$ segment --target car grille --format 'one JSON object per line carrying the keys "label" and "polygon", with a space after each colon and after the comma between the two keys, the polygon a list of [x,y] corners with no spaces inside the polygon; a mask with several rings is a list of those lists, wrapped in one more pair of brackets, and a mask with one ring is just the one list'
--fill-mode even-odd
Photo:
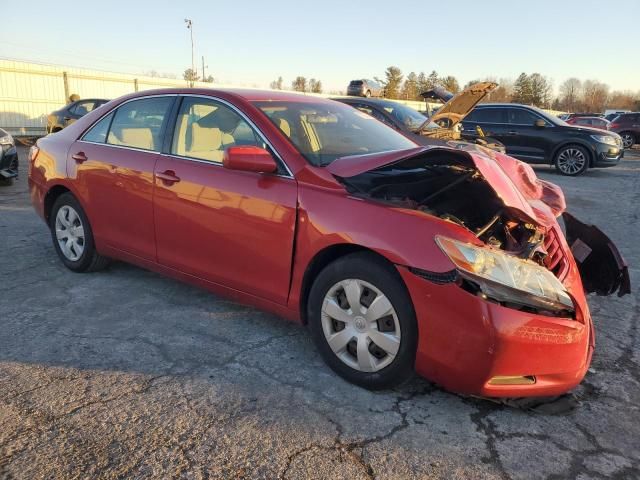
{"label": "car grille", "polygon": [[554,273],[558,279],[563,280],[567,275],[569,268],[569,262],[565,255],[555,229],[550,229],[546,235],[544,241],[544,245],[547,255],[544,259],[544,263],[547,268]]}

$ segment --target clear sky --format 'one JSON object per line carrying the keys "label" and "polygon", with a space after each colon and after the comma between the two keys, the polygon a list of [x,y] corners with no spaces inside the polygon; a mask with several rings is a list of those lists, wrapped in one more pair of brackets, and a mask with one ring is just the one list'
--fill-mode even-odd
{"label": "clear sky", "polygon": [[552,79],[556,87],[570,76],[600,80],[615,89],[640,90],[640,0],[535,0],[525,1],[489,0],[479,1],[385,0],[336,1],[324,0],[149,1],[145,0],[73,1],[30,0],[22,4],[13,0],[0,0],[2,23],[0,30],[0,57],[140,74],[151,70],[180,74],[191,65],[190,42],[184,18],[193,19],[197,66],[200,71],[202,54],[210,72],[219,82],[265,87],[281,74],[287,86],[297,74],[322,80],[325,91],[343,89],[351,78],[382,76],[386,66],[397,65],[404,73],[436,70],[441,75],[455,75],[461,83],[488,76],[514,78],[521,72],[539,72]]}

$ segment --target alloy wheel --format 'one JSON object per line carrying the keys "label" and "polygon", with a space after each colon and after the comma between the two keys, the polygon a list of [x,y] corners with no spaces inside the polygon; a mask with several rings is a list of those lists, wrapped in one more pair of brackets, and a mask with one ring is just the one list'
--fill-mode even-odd
{"label": "alloy wheel", "polygon": [[624,133],[621,135],[622,139],[624,148],[628,149],[632,147],[634,143],[635,140],[632,134],[628,133]]}
{"label": "alloy wheel", "polygon": [[84,252],[85,244],[85,234],[81,219],[75,209],[68,205],[64,205],[57,212],[55,223],[55,234],[61,251],[66,258],[71,261],[78,261]]}
{"label": "alloy wheel", "polygon": [[336,356],[344,363],[353,369],[364,372],[376,372],[388,366],[394,359],[399,349],[401,337],[400,325],[396,311],[386,295],[372,284],[358,279],[345,279],[333,285],[326,294],[322,305],[321,320],[323,330],[327,343]]}
{"label": "alloy wheel", "polygon": [[568,148],[563,150],[558,157],[557,164],[561,172],[568,175],[574,175],[584,169],[587,160],[582,150],[575,148]]}

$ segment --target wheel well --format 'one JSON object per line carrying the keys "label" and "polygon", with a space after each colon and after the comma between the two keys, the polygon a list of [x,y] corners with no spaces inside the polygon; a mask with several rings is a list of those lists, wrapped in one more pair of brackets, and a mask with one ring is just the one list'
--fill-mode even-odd
{"label": "wheel well", "polygon": [[49,190],[45,196],[44,201],[44,212],[45,218],[48,222],[52,208],[55,202],[58,197],[65,193],[70,192],[70,190],[65,187],[60,185],[56,185]]}
{"label": "wheel well", "polygon": [[300,316],[302,323],[306,325],[308,321],[307,316],[307,307],[308,297],[314,280],[321,271],[328,265],[338,259],[347,255],[358,252],[367,252],[372,254],[386,262],[391,264],[388,259],[376,252],[360,245],[352,244],[340,244],[330,246],[317,253],[308,265],[303,278],[300,299]]}
{"label": "wheel well", "polygon": [[595,162],[595,156],[592,150],[589,146],[582,143],[573,141],[574,142],[568,142],[556,147],[551,158],[552,166],[555,162],[557,157],[561,149],[572,146],[577,146],[582,148],[586,150],[589,157],[589,167],[593,167]]}

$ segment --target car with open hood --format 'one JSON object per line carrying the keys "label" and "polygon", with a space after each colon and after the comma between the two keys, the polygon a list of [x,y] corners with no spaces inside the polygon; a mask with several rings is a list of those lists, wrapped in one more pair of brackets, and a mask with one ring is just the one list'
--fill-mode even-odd
{"label": "car with open hood", "polygon": [[[566,213],[564,198],[558,186],[538,179],[530,166],[497,152],[468,145],[422,147],[370,116],[339,102],[286,92],[184,88],[141,92],[122,97],[82,118],[59,133],[40,139],[29,153],[29,187],[34,208],[50,228],[53,246],[62,263],[74,272],[100,271],[114,258],[174,277],[308,326],[320,354],[335,372],[352,382],[370,389],[386,388],[405,380],[414,370],[451,391],[497,397],[556,395],[579,385],[590,363],[596,341],[586,296],[590,292],[605,295],[630,293],[628,269],[618,250],[604,233]],[[557,221],[563,216],[566,235]]]}
{"label": "car with open hood", "polygon": [[[429,116],[397,101],[385,99],[358,98],[348,97],[336,97],[332,99],[349,105],[371,116],[397,130],[420,145],[445,145],[449,142],[466,141],[461,136],[460,122],[483,98],[498,85],[490,82],[483,82],[469,87],[455,96],[440,87],[423,93],[424,99],[436,99],[445,103]],[[472,142],[494,150],[504,152],[504,146],[493,138],[485,137],[481,129]]]}

